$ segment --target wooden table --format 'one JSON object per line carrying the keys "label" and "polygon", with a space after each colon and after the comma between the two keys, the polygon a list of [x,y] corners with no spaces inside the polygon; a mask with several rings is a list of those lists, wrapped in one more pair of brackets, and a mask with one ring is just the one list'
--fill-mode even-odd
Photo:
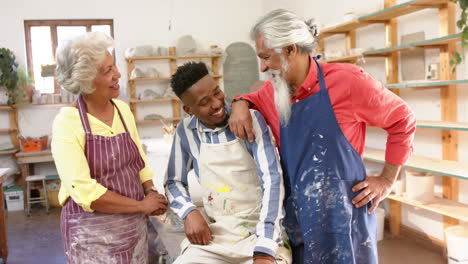
{"label": "wooden table", "polygon": [[[36,152],[19,152],[15,154],[18,163],[21,167],[21,184],[23,188],[24,197],[27,198],[26,191],[26,185],[25,180],[27,176],[34,174],[34,166],[33,168],[34,163],[53,162],[53,158],[50,149],[42,151]],[[24,199],[25,205],[25,209],[27,200]]]}
{"label": "wooden table", "polygon": [[3,182],[6,180],[8,171],[11,169],[7,168],[0,168],[0,256],[2,259],[3,263],[6,263],[8,255],[8,250],[6,232],[6,225],[4,208],[5,208],[4,202],[3,191]]}

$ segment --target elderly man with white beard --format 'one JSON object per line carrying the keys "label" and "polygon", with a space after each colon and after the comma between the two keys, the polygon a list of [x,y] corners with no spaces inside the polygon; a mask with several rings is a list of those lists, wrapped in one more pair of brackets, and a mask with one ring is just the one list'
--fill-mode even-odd
{"label": "elderly man with white beard", "polygon": [[[240,138],[252,140],[254,136],[248,108],[253,108],[260,111],[271,128],[278,145],[285,179],[286,195],[284,204],[286,211],[284,224],[293,248],[294,263],[378,263],[376,236],[375,208],[388,195],[401,167],[411,155],[415,126],[415,115],[406,103],[357,66],[350,64],[336,64],[319,63],[311,55],[314,50],[318,33],[311,21],[304,21],[290,11],[279,9],[270,12],[260,19],[250,33],[256,44],[256,51],[261,63],[261,71],[270,73],[271,77],[260,90],[249,94],[235,97],[229,122],[231,130]],[[367,176],[361,156],[364,150],[366,126],[381,127],[388,133],[385,158],[386,162],[380,176]]]}

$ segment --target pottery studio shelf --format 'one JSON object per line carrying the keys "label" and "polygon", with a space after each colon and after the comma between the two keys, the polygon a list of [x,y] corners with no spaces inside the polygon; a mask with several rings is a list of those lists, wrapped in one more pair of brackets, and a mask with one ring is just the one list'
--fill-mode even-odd
{"label": "pottery studio shelf", "polygon": [[353,63],[357,61],[358,59],[363,57],[364,56],[360,53],[356,53],[358,54],[354,54],[346,56],[336,58],[328,59],[325,61],[328,63]]}
{"label": "pottery studio shelf", "polygon": [[452,35],[421,41],[406,44],[385,48],[376,49],[367,51],[362,53],[358,53],[341,57],[325,60],[329,63],[342,62],[354,62],[361,57],[385,57],[395,52],[414,49],[430,49],[443,47],[448,44],[456,42],[460,40],[460,34],[454,34]]}
{"label": "pottery studio shelf", "polygon": [[[165,121],[170,122],[175,125],[181,120],[181,101],[177,98],[138,99],[140,97],[137,93],[137,86],[144,82],[155,82],[154,85],[168,90],[167,83],[157,83],[157,81],[170,81],[171,77],[176,71],[179,65],[185,61],[190,60],[196,60],[209,59],[211,63],[212,76],[217,84],[223,76],[219,72],[219,60],[223,56],[220,54],[216,54],[215,49],[218,47],[214,45],[210,47],[212,49],[210,53],[217,55],[203,54],[198,54],[184,56],[182,55],[177,55],[176,47],[169,47],[168,52],[169,56],[160,56],[132,57],[126,58],[127,66],[127,72],[130,96],[130,108],[136,120],[137,125],[159,125]],[[163,62],[153,66],[161,67],[161,64],[169,66],[168,76],[154,77],[130,78],[131,74],[137,63],[151,64],[158,60]],[[149,105],[156,105],[168,102],[172,105],[172,117],[153,120],[143,120],[144,118],[138,115],[138,108],[140,108]]]}
{"label": "pottery studio shelf", "polygon": [[[456,161],[442,160],[424,157],[416,156],[411,156],[404,167],[407,168],[426,172],[444,176],[453,177],[461,179],[468,179],[468,164]],[[364,154],[364,159],[370,161],[380,163],[385,163],[385,158],[384,160],[385,155],[384,151],[368,148],[366,148]]]}
{"label": "pottery studio shelf", "polygon": [[163,118],[159,119],[143,120],[137,120],[136,123],[140,125],[151,124],[167,121],[168,122],[180,121],[183,118],[179,117],[174,117],[172,118]]}
{"label": "pottery studio shelf", "polygon": [[451,200],[435,197],[430,201],[426,203],[422,203],[415,200],[408,199],[403,195],[399,195],[391,194],[386,198],[400,202],[404,204],[412,206],[416,208],[422,209],[464,221],[468,221],[468,205],[458,202]]}
{"label": "pottery studio shelf", "polygon": [[[142,77],[138,78],[130,78],[129,81],[167,81],[171,80],[171,77]],[[224,76],[222,75],[212,75],[212,76],[214,79],[221,78]]]}
{"label": "pottery studio shelf", "polygon": [[181,101],[177,98],[163,97],[159,98],[151,99],[130,99],[130,102],[133,103],[144,103],[161,102],[172,102],[174,100]]}
{"label": "pottery studio shelf", "polygon": [[16,149],[11,149],[13,150],[6,150],[0,151],[0,156],[11,155],[16,153],[20,150]]}
{"label": "pottery studio shelf", "polygon": [[460,40],[460,34],[454,34],[448,36],[440,37],[426,40],[391,47],[372,50],[363,52],[363,56],[368,57],[372,56],[375,57],[383,56],[387,56],[392,53],[407,50],[419,48],[429,49],[432,48],[437,48],[442,47],[448,44],[456,42]]}
{"label": "pottery studio shelf", "polygon": [[429,8],[433,8],[439,5],[445,4],[449,0],[413,0],[378,11],[360,17],[343,23],[326,28],[322,29],[320,35],[322,37],[327,37],[336,34],[343,34],[371,24],[378,23],[383,23],[395,18],[425,9]]}
{"label": "pottery studio shelf", "polygon": [[438,129],[443,130],[453,130],[464,131],[468,131],[468,123],[460,122],[439,121],[434,121],[418,120],[417,123],[417,127],[420,128]]}
{"label": "pottery studio shelf", "polygon": [[0,129],[0,134],[3,133],[9,133],[14,132],[19,130],[15,128],[3,128],[5,129]]}
{"label": "pottery studio shelf", "polygon": [[126,58],[127,62],[137,61],[150,60],[170,60],[189,59],[195,59],[214,58],[219,58],[222,56],[220,55],[188,55],[186,56],[148,56],[134,57],[130,57]]}
{"label": "pottery studio shelf", "polygon": [[464,80],[459,80],[439,81],[431,81],[413,82],[409,83],[389,84],[385,84],[386,88],[391,89],[396,89],[417,88],[422,88],[441,87],[445,87],[451,85],[453,85],[468,84],[468,80],[466,79],[462,79]]}

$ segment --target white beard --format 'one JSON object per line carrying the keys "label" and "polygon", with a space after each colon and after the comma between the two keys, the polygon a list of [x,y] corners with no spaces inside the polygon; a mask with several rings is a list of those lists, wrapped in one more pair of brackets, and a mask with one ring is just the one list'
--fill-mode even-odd
{"label": "white beard", "polygon": [[291,99],[290,90],[288,85],[285,79],[281,76],[280,71],[271,69],[267,72],[272,76],[271,80],[274,90],[274,95],[275,103],[280,119],[281,125],[286,126],[287,125],[291,115]]}

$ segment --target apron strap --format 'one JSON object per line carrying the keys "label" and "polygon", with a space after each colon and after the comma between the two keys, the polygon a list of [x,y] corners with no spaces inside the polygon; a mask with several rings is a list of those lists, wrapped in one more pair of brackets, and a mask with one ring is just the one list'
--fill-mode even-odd
{"label": "apron strap", "polygon": [[111,102],[115,107],[116,108],[122,123],[127,133],[128,133],[128,129],[124,119],[119,109],[112,99],[111,98]]}
{"label": "apron strap", "polygon": [[[87,115],[87,113],[86,106],[84,102],[83,96],[81,93],[78,99],[78,104],[77,104],[80,117],[82,124],[86,134],[92,134],[91,129]],[[128,133],[128,129],[123,117],[119,109],[112,99],[111,101],[112,105],[116,108],[120,119],[124,127],[126,132]]]}
{"label": "apron strap", "polygon": [[316,62],[317,68],[318,73],[317,73],[319,81],[320,89],[322,91],[326,91],[326,85],[325,80],[322,69],[320,65],[317,61],[317,60],[319,57],[320,56],[314,57],[313,57],[315,64]]}
{"label": "apron strap", "polygon": [[82,124],[86,134],[88,135],[91,134],[91,130],[89,122],[87,115],[86,106],[84,102],[83,96],[84,95],[80,94],[77,101],[78,101],[78,104],[77,104],[80,117]]}

